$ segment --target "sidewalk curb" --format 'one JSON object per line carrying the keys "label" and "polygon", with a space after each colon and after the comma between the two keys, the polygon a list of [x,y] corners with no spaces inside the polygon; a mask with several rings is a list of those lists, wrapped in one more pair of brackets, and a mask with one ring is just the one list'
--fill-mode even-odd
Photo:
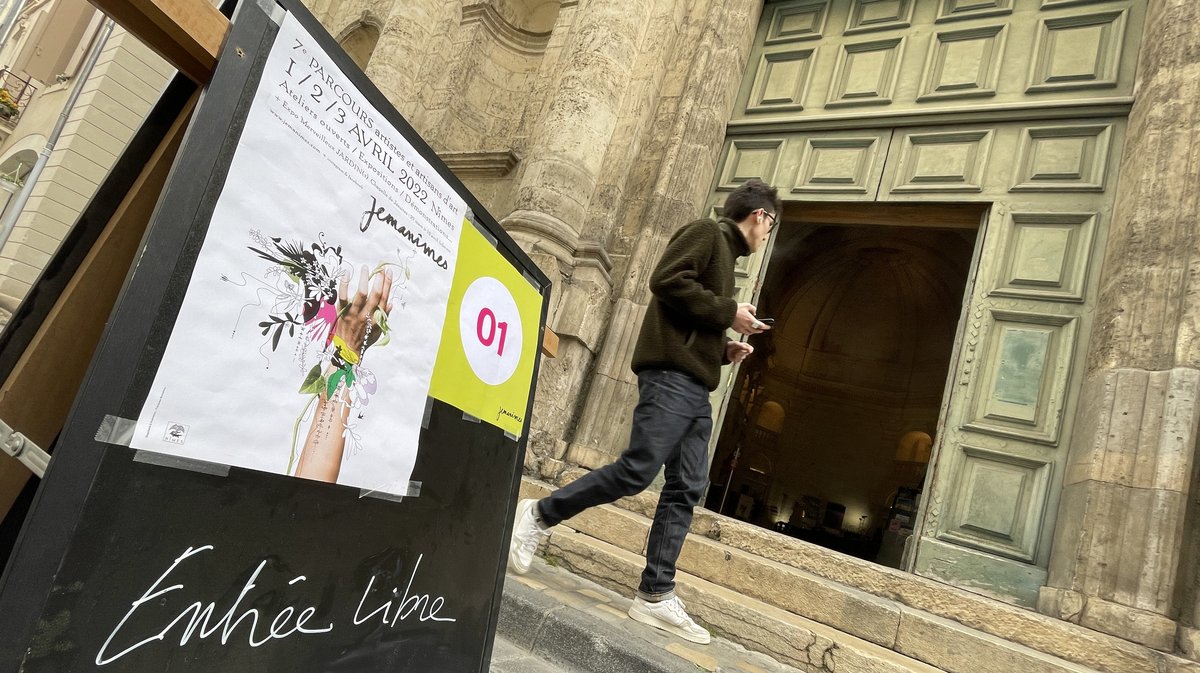
{"label": "sidewalk curb", "polygon": [[627,632],[620,626],[565,604],[512,578],[506,577],[497,633],[515,646],[524,649],[545,660],[572,667],[588,673],[697,673],[697,666],[643,639]]}

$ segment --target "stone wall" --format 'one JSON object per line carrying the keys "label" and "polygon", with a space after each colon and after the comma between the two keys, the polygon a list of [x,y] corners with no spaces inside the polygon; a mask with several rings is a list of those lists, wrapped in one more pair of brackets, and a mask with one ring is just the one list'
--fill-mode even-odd
{"label": "stone wall", "polygon": [[671,232],[701,214],[762,6],[757,0],[630,0],[620,3],[543,0],[442,1],[312,0],[309,6],[332,34],[341,36],[360,22],[380,24],[382,34],[365,72],[555,282],[548,323],[561,337],[559,357],[543,360],[526,469],[552,477],[566,459],[594,467],[625,447],[628,412],[637,398],[628,367],[632,341],[647,301],[646,278]]}

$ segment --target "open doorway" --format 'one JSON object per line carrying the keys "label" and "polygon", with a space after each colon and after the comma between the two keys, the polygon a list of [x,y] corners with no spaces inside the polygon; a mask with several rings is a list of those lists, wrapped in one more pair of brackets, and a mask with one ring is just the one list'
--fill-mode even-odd
{"label": "open doorway", "polygon": [[893,568],[902,566],[905,545],[913,530],[936,434],[984,205],[948,206],[908,204],[820,205],[788,209],[771,253],[758,303],[758,315],[777,319],[771,332],[752,338],[757,354],[737,372],[715,449],[706,508]]}

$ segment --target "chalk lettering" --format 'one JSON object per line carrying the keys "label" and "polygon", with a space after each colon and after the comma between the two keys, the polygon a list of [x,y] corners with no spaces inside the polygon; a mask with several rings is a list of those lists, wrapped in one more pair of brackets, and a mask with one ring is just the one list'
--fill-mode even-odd
{"label": "chalk lettering", "polygon": [[[394,604],[393,599],[389,599],[364,616],[359,616],[375,582],[376,577],[372,576],[361,598],[353,619],[355,625],[361,625],[381,613],[380,620],[382,625],[392,628],[415,614],[418,621],[456,622],[456,618],[438,616],[445,602],[444,597],[438,596],[431,600],[429,594],[411,594],[412,586],[418,572],[423,555],[419,555],[414,565],[399,605],[392,612]],[[393,589],[392,595],[399,595],[398,589]]]}
{"label": "chalk lettering", "polygon": [[[244,621],[249,620],[246,635],[247,643],[252,647],[259,647],[275,639],[283,639],[298,633],[307,635],[325,633],[333,630],[333,622],[319,629],[305,626],[316,614],[316,607],[306,607],[292,620],[296,612],[294,607],[288,606],[279,611],[271,621],[266,634],[259,635],[260,609],[251,607],[239,610],[242,603],[256,586],[256,581],[268,561],[262,561],[246,581],[237,597],[222,616],[212,624],[212,618],[217,609],[215,601],[208,602],[198,601],[187,606],[162,629],[110,656],[107,653],[127,623],[143,605],[173,592],[185,590],[183,583],[162,587],[167,577],[186,560],[203,552],[213,550],[213,545],[205,545],[198,548],[188,547],[150,586],[131,606],[129,610],[109,635],[97,654],[95,661],[98,666],[104,666],[114,662],[146,645],[156,641],[165,641],[168,633],[178,625],[185,623],[179,642],[180,647],[186,645],[195,636],[202,641],[220,631],[220,644],[227,645],[235,631]],[[302,576],[293,580],[290,585],[303,580]]]}

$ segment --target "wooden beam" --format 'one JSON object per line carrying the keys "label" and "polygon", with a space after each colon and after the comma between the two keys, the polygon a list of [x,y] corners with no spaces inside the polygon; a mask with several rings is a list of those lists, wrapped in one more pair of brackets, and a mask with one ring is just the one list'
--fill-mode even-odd
{"label": "wooden beam", "polygon": [[230,22],[208,0],[91,0],[92,4],[156,52],[187,77],[200,84],[206,84],[215,68],[217,57],[230,27]]}
{"label": "wooden beam", "polygon": [[[0,417],[44,449],[48,449],[61,430],[79,389],[110,313],[130,268],[178,150],[199,95],[192,96],[145,166],[54,306],[0,390]],[[6,515],[31,474],[23,464],[5,454],[0,454],[0,520]]]}
{"label": "wooden beam", "polygon": [[547,326],[544,331],[541,353],[547,357],[552,358],[556,358],[559,345],[559,338],[557,334]]}

